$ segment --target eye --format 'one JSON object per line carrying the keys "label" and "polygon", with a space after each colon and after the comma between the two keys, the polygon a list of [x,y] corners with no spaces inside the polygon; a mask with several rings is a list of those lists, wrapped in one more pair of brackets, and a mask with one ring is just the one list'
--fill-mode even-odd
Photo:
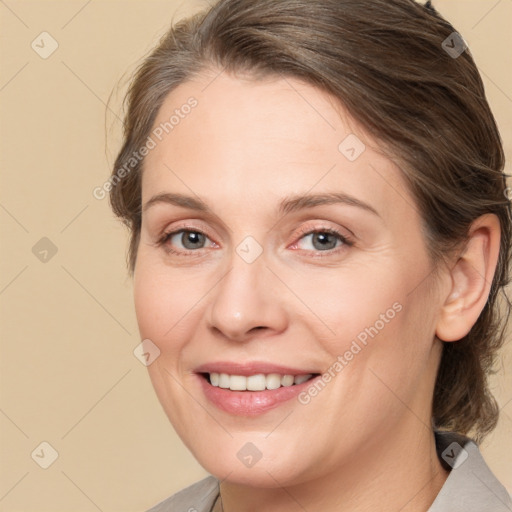
{"label": "eye", "polygon": [[352,246],[353,242],[336,230],[332,228],[319,228],[317,229],[309,230],[301,229],[300,234],[304,235],[294,244],[293,248],[309,251],[324,252],[331,254],[334,252],[338,252],[344,246]]}
{"label": "eye", "polygon": [[[319,253],[327,253],[318,256],[327,256],[337,252],[345,247],[352,246],[353,242],[334,228],[325,228],[307,229],[302,228],[299,232],[300,237],[298,241],[292,245],[292,249],[297,249]],[[198,229],[192,228],[183,228],[164,233],[156,244],[163,247],[169,253],[179,255],[189,255],[200,256],[200,249],[211,247],[217,247],[217,244],[211,241],[207,235]]]}
{"label": "eye", "polygon": [[[196,229],[181,229],[170,232],[164,233],[158,242],[158,245],[164,247],[166,251],[175,254],[186,254],[192,252],[199,252],[196,250],[215,245],[204,233]],[[211,245],[204,245],[209,241]]]}

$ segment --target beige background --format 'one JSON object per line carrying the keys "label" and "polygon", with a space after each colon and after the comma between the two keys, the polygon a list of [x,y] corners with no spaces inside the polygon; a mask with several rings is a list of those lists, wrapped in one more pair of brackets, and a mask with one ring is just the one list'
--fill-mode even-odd
{"label": "beige background", "polygon": [[[105,181],[119,143],[119,107],[126,80],[122,81],[107,109],[108,96],[154,44],[172,20],[184,16],[201,3],[189,1],[40,1],[0,0],[0,28],[2,64],[0,73],[1,171],[0,213],[2,258],[0,280],[1,328],[2,339],[0,405],[1,456],[0,511],[141,511],[206,474],[179,441],[156,399],[145,368],[132,352],[140,342],[132,303],[132,288],[125,269],[126,232],[110,212],[107,200],[95,200],[91,191]],[[512,155],[512,42],[511,38],[512,0],[437,1],[435,5],[465,37],[480,69],[501,130],[509,160]],[[512,342],[502,356],[502,369],[493,382],[502,413],[498,428],[481,447],[490,467],[511,493],[512,487]],[[60,46],[45,60],[31,47],[43,31],[48,32]],[[49,460],[50,449],[38,446],[45,440],[59,453],[55,462],[45,470],[37,464]],[[51,240],[58,253],[48,253],[43,263],[48,241],[32,250],[43,236]],[[50,39],[45,39],[45,49],[50,48]]]}

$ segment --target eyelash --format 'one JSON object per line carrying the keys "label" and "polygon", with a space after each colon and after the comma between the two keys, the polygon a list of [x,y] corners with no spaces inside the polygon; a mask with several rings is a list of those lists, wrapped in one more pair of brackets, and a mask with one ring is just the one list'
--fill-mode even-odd
{"label": "eyelash", "polygon": [[[303,228],[299,230],[299,240],[308,235],[320,233],[326,233],[336,236],[343,243],[340,247],[323,251],[313,251],[315,258],[327,257],[337,253],[345,247],[351,247],[355,244],[351,239],[342,234],[334,228],[325,228],[309,229]],[[196,233],[201,234],[208,238],[208,236],[202,231],[196,228],[188,227],[182,227],[169,232],[164,232],[157,242],[157,247],[163,247],[168,253],[180,256],[187,256],[196,257],[200,256],[199,250],[188,250],[178,251],[174,249],[169,245],[167,243],[171,237],[179,233]]]}

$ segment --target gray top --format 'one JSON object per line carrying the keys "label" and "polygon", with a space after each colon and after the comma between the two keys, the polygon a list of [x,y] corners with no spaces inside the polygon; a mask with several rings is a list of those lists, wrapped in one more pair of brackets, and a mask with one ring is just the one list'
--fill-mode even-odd
{"label": "gray top", "polygon": [[[457,433],[435,431],[437,453],[442,463],[450,472],[448,477],[428,512],[512,512],[512,500],[504,487],[497,479],[487,465],[481,454],[477,445],[470,439]],[[156,505],[146,512],[211,512],[213,506],[219,493],[219,482],[214,476],[210,476],[184,489]]]}

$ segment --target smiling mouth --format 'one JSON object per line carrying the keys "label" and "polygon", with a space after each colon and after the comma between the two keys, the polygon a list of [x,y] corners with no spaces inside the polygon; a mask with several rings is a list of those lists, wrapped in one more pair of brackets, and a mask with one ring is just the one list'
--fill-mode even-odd
{"label": "smiling mouth", "polygon": [[302,384],[321,374],[315,373],[296,375],[271,373],[267,374],[261,373],[248,376],[212,372],[210,373],[199,373],[211,386],[233,391],[257,391],[274,390],[283,387],[289,387]]}

